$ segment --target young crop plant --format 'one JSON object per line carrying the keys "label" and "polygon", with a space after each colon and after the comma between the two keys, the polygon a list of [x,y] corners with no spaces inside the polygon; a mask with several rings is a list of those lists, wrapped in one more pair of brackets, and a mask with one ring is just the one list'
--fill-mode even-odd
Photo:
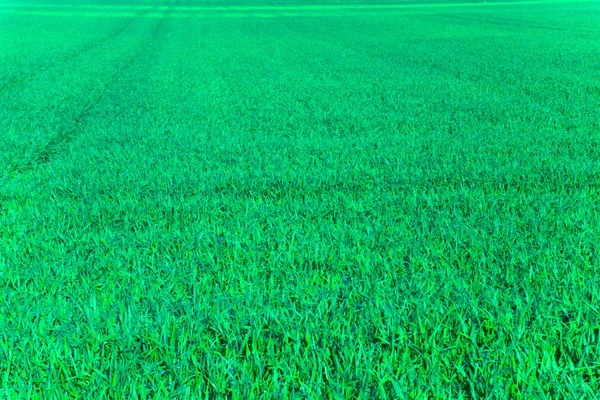
{"label": "young crop plant", "polygon": [[0,398],[7,399],[595,399],[600,392],[599,301],[600,232],[599,79],[596,75],[600,5],[592,1],[388,2],[205,2],[197,0],[75,1],[0,3],[0,237]]}

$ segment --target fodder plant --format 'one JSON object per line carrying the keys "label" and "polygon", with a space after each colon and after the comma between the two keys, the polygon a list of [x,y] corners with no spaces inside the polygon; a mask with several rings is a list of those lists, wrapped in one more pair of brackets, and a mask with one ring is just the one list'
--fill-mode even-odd
{"label": "fodder plant", "polygon": [[598,53],[599,3],[566,1],[441,3],[415,2],[253,2],[51,0],[0,3],[0,398],[222,399],[473,399],[594,398],[600,391],[600,273],[600,85]]}

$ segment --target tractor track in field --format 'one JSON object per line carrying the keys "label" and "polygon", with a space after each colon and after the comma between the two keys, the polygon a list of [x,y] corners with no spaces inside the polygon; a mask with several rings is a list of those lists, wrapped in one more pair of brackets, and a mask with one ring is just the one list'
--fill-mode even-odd
{"label": "tractor track in field", "polygon": [[49,139],[45,144],[37,148],[24,160],[15,164],[10,170],[14,173],[20,173],[35,169],[39,165],[45,163],[49,163],[60,151],[63,148],[83,131],[87,119],[93,110],[101,103],[106,91],[122,76],[124,70],[131,66],[157,39],[160,35],[164,27],[165,22],[173,10],[173,6],[179,3],[179,0],[171,0],[167,2],[168,8],[158,22],[145,39],[140,42],[133,54],[117,67],[115,72],[105,82],[98,90],[94,92],[75,114],[75,117],[69,121],[64,129],[59,130],[53,135]]}
{"label": "tractor track in field", "polygon": [[473,22],[479,22],[483,25],[491,25],[506,28],[510,28],[519,29],[526,28],[538,30],[559,31],[567,31],[574,32],[576,31],[554,26],[543,25],[539,23],[513,18],[500,17],[495,15],[491,16],[485,15],[477,16],[464,13],[453,13],[449,14],[439,13],[429,14],[424,16],[425,18],[435,20],[441,19],[454,21],[458,23],[462,22],[466,24],[470,24]]}
{"label": "tractor track in field", "polygon": [[124,33],[138,20],[153,10],[149,9],[140,12],[116,29],[107,35],[92,40],[74,49],[68,51],[64,54],[55,58],[50,62],[32,70],[16,74],[8,79],[8,81],[0,85],[0,94],[9,90],[14,89],[24,84],[45,72],[53,68],[85,56],[88,53],[117,38]]}

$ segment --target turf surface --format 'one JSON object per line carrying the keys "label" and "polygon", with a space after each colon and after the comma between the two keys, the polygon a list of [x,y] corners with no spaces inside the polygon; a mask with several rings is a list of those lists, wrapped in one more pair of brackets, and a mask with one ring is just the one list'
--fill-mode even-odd
{"label": "turf surface", "polygon": [[203,2],[195,0],[0,1],[0,398],[262,398],[266,399],[379,398],[593,398],[600,390],[600,118],[599,3],[553,1],[444,3],[414,2]]}

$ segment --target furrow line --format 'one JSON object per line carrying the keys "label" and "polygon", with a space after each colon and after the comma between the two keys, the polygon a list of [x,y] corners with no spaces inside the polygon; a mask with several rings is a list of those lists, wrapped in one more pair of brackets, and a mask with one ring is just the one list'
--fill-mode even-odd
{"label": "furrow line", "polygon": [[48,63],[30,71],[18,73],[7,80],[0,88],[0,93],[16,88],[26,83],[41,74],[55,67],[82,57],[86,54],[117,38],[125,32],[132,26],[134,22],[150,12],[150,10],[144,10],[115,30],[107,35],[90,41],[75,49],[70,50],[65,54],[56,58]]}
{"label": "furrow line", "polygon": [[47,143],[34,150],[27,159],[15,164],[11,169],[12,173],[21,173],[34,169],[40,164],[49,162],[60,153],[61,149],[65,146],[82,132],[86,124],[86,120],[93,110],[101,103],[107,89],[116,82],[122,74],[124,70],[131,66],[150,46],[157,39],[164,28],[165,21],[172,11],[172,7],[169,7],[149,35],[145,40],[141,42],[137,50],[123,63],[119,66],[115,72],[97,92],[89,98],[76,114],[76,115],[64,129],[60,130],[50,137]]}

